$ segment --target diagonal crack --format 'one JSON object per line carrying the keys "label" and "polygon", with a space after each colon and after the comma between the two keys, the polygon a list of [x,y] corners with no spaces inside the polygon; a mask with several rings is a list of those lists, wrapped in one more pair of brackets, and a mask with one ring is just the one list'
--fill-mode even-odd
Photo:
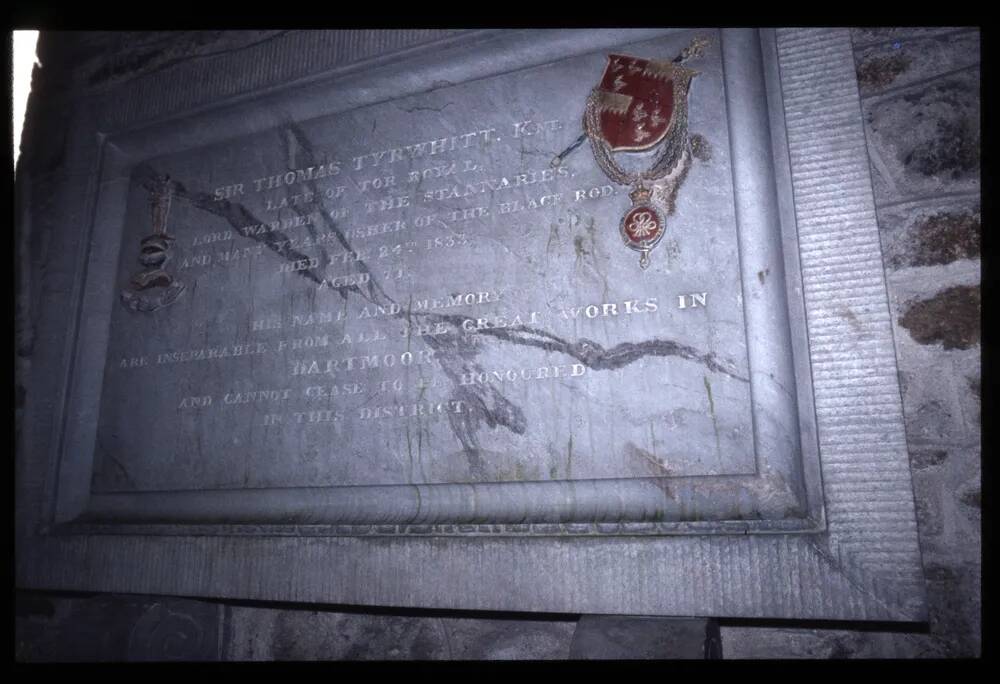
{"label": "diagonal crack", "polygon": [[[452,385],[451,399],[461,401],[475,410],[461,414],[448,413],[452,429],[468,454],[476,455],[479,449],[477,434],[482,423],[491,428],[502,426],[517,434],[525,433],[527,422],[524,412],[492,385],[463,385],[460,380],[462,373],[482,373],[483,369],[475,359],[479,352],[471,345],[463,344],[465,316],[432,312],[414,312],[408,307],[400,307],[393,317],[410,322],[414,319],[447,324],[451,331],[421,338],[431,348]],[[477,334],[503,342],[567,355],[593,370],[612,370],[624,367],[646,357],[677,357],[700,364],[711,370],[745,382],[750,381],[736,372],[731,364],[720,361],[714,353],[703,353],[693,347],[668,339],[620,343],[608,349],[588,339],[570,341],[544,330],[527,326],[478,329]],[[171,180],[174,197],[187,202],[193,207],[224,219],[242,236],[261,243],[288,262],[299,262],[310,259],[308,255],[290,247],[290,239],[281,230],[251,231],[250,227],[266,223],[241,204],[216,198],[209,193],[188,189],[182,182]],[[346,300],[353,294],[384,308],[397,303],[381,286],[375,273],[362,259],[354,264],[369,277],[363,288],[355,284],[334,286],[322,273],[330,261],[324,249],[321,267],[291,271],[320,287],[330,288]],[[318,200],[307,206],[310,211],[317,211],[326,229],[334,234],[345,251],[356,253],[342,230],[330,216],[314,180],[304,184]],[[297,124],[289,123],[279,133],[288,134],[298,147],[294,152],[302,166],[316,166],[317,158],[305,133]],[[149,192],[155,190],[158,173],[147,163],[136,168],[136,181]],[[292,209],[303,217],[307,207],[296,206]],[[286,152],[292,157],[291,142],[286,144]]]}

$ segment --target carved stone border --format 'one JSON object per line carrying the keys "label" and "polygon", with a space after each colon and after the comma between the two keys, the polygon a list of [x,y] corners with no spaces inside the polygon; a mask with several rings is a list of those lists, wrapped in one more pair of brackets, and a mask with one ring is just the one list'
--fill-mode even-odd
{"label": "carved stone border", "polygon": [[[55,533],[173,533],[181,526],[204,525],[198,534],[224,534],[240,525],[310,526],[335,534],[494,534],[493,527],[506,534],[533,533],[531,523],[558,534],[621,534],[603,523],[638,524],[645,534],[686,534],[818,531],[824,526],[807,355],[793,345],[805,335],[795,235],[781,227],[778,196],[792,193],[787,183],[778,187],[769,144],[772,129],[783,127],[783,119],[768,114],[767,90],[776,88],[777,60],[763,60],[758,33],[749,31],[693,31],[715,44],[723,68],[743,306],[745,316],[753,419],[754,469],[749,474],[687,477],[655,477],[559,481],[450,483],[91,493],[90,484],[106,353],[127,194],[137,166],[167,151],[200,148],[226,139],[274,129],[276,112],[294,111],[299,121],[411,95],[415,82],[440,82],[440,70],[480,63],[454,74],[459,81],[492,73],[495,67],[483,55],[501,59],[510,70],[530,69],[553,52],[538,54],[530,34],[497,34],[488,47],[479,42],[454,47],[465,52],[385,64],[355,76],[341,74],[254,98],[255,116],[248,117],[244,106],[223,99],[218,108],[122,132],[111,129],[102,152],[100,195],[95,210],[68,407],[70,415],[59,460]],[[580,42],[558,56],[593,53],[592,42]]]}
{"label": "carved stone border", "polygon": [[893,586],[915,606],[923,606],[924,594],[911,479],[887,290],[850,35],[847,29],[777,30],[777,40],[807,318],[830,550],[846,572],[868,577],[875,587]]}
{"label": "carved stone border", "polygon": [[[794,204],[782,206],[782,224],[798,233],[828,528],[821,534],[674,536],[562,537],[533,538],[504,536],[454,539],[419,536],[332,537],[264,536],[50,535],[44,527],[51,518],[52,482],[44,479],[61,447],[51,440],[61,422],[73,354],[64,334],[67,302],[79,301],[82,273],[79,259],[53,259],[42,304],[36,371],[30,388],[18,465],[17,582],[24,587],[472,609],[591,613],[924,621],[927,617],[887,300],[849,34],[839,29],[791,30],[764,32],[763,49],[779,57],[782,89],[770,92],[769,105],[785,111],[789,156],[773,160],[794,186]],[[59,220],[83,226],[94,212],[96,139],[76,134],[67,153],[65,180],[55,198]],[[74,122],[76,132],[98,131],[99,113],[85,107]],[[71,233],[62,248],[71,254],[88,246]],[[74,174],[90,174],[86,193],[69,182]],[[581,40],[580,32],[566,32],[565,40]],[[784,140],[774,139],[773,150],[784,150]]]}

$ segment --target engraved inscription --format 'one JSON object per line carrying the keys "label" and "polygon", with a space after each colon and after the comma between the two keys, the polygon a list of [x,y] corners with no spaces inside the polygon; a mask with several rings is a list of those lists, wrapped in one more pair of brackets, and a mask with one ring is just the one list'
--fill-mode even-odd
{"label": "engraved inscription", "polygon": [[703,307],[707,306],[707,292],[700,292],[702,293],[683,294],[677,296],[678,308],[682,309]]}
{"label": "engraved inscription", "polygon": [[[679,236],[645,272],[621,251],[619,191],[587,155],[566,156],[553,168],[548,161],[577,137],[591,73],[602,68],[606,55],[595,54],[306,121],[146,161],[135,167],[122,244],[142,238],[141,214],[158,179],[169,173],[174,266],[188,285],[184,298],[141,317],[120,306],[113,312],[93,489],[303,486],[501,481],[649,477],[646,454],[678,475],[750,473],[755,467],[737,238],[725,121],[720,59],[711,53],[692,91],[691,129],[708,132],[717,153],[709,163],[694,159],[669,230]],[[664,227],[639,212],[628,229],[635,240],[648,240]],[[652,59],[678,52],[680,40],[633,46]],[[131,265],[123,250],[119,277],[126,283]],[[109,453],[120,466],[101,467]]]}

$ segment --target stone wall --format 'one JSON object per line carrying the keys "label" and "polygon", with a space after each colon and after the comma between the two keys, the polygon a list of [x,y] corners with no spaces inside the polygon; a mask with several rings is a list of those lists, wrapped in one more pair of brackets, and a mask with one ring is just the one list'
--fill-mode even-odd
{"label": "stone wall", "polygon": [[[980,401],[980,58],[978,30],[958,28],[854,29],[855,54],[892,313],[923,559],[930,604],[929,634],[722,625],[724,657],[947,657],[980,655],[981,566]],[[204,659],[337,658],[558,658],[567,656],[575,624],[571,616],[555,620],[483,619],[304,610],[137,597],[72,597],[30,594],[19,600],[16,638],[19,661],[168,658]],[[201,32],[157,33],[41,34],[40,55],[44,68],[36,70],[19,171],[18,200],[54,201],[48,189],[62,179],[62,104],[78,92],[93,92],[188,59],[224,54],[274,37],[278,32]],[[31,224],[21,210],[17,237],[15,370],[20,376],[30,365],[34,329],[32,307],[40,287],[69,286],[44,280],[46,255],[51,248],[51,227]],[[16,410],[24,404],[24,387],[16,383]]]}
{"label": "stone wall", "polygon": [[981,645],[980,310],[980,31],[960,28],[855,29],[852,33],[892,315],[924,570],[929,592],[930,634],[897,634],[827,630],[770,630],[722,627],[726,657],[941,657],[979,656]]}

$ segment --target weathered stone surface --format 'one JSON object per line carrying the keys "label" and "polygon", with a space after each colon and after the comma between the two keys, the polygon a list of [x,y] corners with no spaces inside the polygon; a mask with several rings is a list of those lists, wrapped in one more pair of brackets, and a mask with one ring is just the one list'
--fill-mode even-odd
{"label": "weathered stone surface", "polygon": [[858,67],[857,74],[862,94],[874,91],[876,92],[891,84],[910,66],[912,59],[909,55],[900,53],[882,54],[878,51],[873,55],[865,57]]}
{"label": "weathered stone surface", "polygon": [[932,637],[939,643],[941,648],[948,657],[978,657],[981,652],[981,568],[976,562],[949,567],[932,565],[928,583],[928,598],[931,608],[930,628]]}
{"label": "weathered stone surface", "polygon": [[[957,74],[944,73],[974,64],[978,57],[978,33],[951,28],[906,28],[852,29],[860,86],[869,123],[868,138],[890,298],[897,321],[907,310],[908,303],[928,301],[948,288],[977,288],[979,281],[979,183],[962,169],[962,144],[955,144],[954,130],[964,108],[977,116],[978,82],[969,84],[966,74],[978,73],[973,69]],[[823,631],[723,627],[727,657],[822,657],[839,650],[858,657],[948,657],[979,654],[979,585],[975,576],[980,550],[978,523],[981,495],[979,472],[979,347],[945,349],[943,342],[925,345],[914,340],[907,329],[899,327],[895,338],[926,578],[932,595],[930,634],[866,634],[862,639],[848,639]],[[919,153],[910,158],[911,169],[903,163],[907,153],[922,146],[926,150],[953,148],[951,168],[917,170]],[[887,153],[887,141],[896,140],[904,153],[896,157],[897,146]],[[964,106],[956,84],[968,84]],[[919,79],[932,79],[919,85],[905,86]],[[886,88],[895,94],[877,97]]]}
{"label": "weathered stone surface", "polygon": [[[900,355],[900,361],[907,439],[911,452],[911,461],[918,470],[922,464],[934,462],[933,458],[922,454],[939,450],[950,451],[947,445],[975,446],[979,440],[979,426],[970,420],[962,406],[968,401],[968,391],[964,386],[964,378],[956,369],[957,358],[950,358],[963,352],[946,352],[939,347],[923,348],[911,342],[918,350],[905,349],[906,355]],[[906,335],[905,329],[899,335]]]}
{"label": "weathered stone surface", "polygon": [[226,660],[524,660],[566,659],[576,622],[569,620],[518,620],[352,613],[231,606],[227,610],[227,639],[224,650]]}
{"label": "weathered stone surface", "polygon": [[[688,114],[691,128],[711,132],[716,155],[687,172],[683,196],[704,228],[684,232],[682,254],[656,259],[639,281],[635,254],[622,250],[620,236],[599,234],[597,226],[618,224],[626,188],[613,186],[592,157],[578,153],[553,170],[551,153],[578,138],[580,107],[588,91],[573,85],[591,73],[599,77],[608,60],[599,53],[283,125],[218,142],[219,132],[208,133],[202,145],[152,158],[121,171],[131,177],[121,255],[115,287],[134,287],[140,241],[151,232],[150,194],[161,191],[160,173],[170,175],[171,276],[188,285],[180,299],[150,316],[136,315],[134,290],[112,308],[95,459],[93,491],[424,484],[625,479],[649,475],[631,456],[637,445],[676,475],[748,474],[754,471],[750,376],[742,299],[739,236],[736,227],[721,50],[713,49],[699,63],[703,103]],[[682,270],[689,288],[715,298],[710,306],[678,300],[668,278]],[[695,37],[681,34],[644,48],[677,54]],[[583,429],[582,412],[600,401],[602,429]],[[515,118],[497,103],[507,101],[529,113]],[[672,391],[666,394],[650,379],[669,375]],[[136,381],[160,390],[136,394]],[[338,386],[319,385],[337,374]],[[642,53],[642,43],[620,49]]]}
{"label": "weathered stone surface", "polygon": [[960,496],[960,501],[971,508],[978,509],[982,508],[981,488],[977,484],[974,488],[970,488]]}
{"label": "weathered stone surface", "polygon": [[982,426],[981,411],[981,358],[974,347],[966,352],[958,354],[954,361],[954,367],[956,375],[954,379],[955,389],[969,435],[980,435]]}
{"label": "weathered stone surface", "polygon": [[203,31],[186,31],[169,34],[157,31],[145,31],[123,32],[114,37],[121,43],[110,52],[84,63],[79,71],[87,86],[106,86],[124,79],[168,67],[172,64],[194,57],[202,57],[223,52],[240,50],[274,37],[284,32],[271,30],[239,31]]}
{"label": "weathered stone surface", "polygon": [[511,660],[518,659],[543,660],[568,658],[573,633],[576,628],[576,621],[447,619],[444,623],[451,645],[449,659]]}
{"label": "weathered stone surface", "polygon": [[932,37],[960,31],[968,30],[968,28],[958,27],[922,27],[910,26],[908,27],[868,27],[851,29],[852,41],[856,47],[864,47],[876,43],[890,43],[900,41]]}
{"label": "weathered stone surface", "polygon": [[932,399],[915,406],[907,413],[908,419],[908,437],[912,440],[922,442],[953,442],[963,434],[960,418],[956,413],[953,404],[945,399]]}
{"label": "weathered stone surface", "polygon": [[981,306],[979,287],[957,286],[942,291],[930,299],[914,302],[908,305],[899,321],[900,326],[908,330],[914,340],[922,344],[943,344],[944,349],[967,349],[979,343],[981,326]]}
{"label": "weathered stone surface", "polygon": [[[760,627],[722,627],[726,659],[909,659],[969,657],[979,652],[979,635],[968,631],[945,633],[913,633],[836,630],[779,629]],[[963,623],[960,628],[967,629],[970,625]],[[951,628],[958,626],[952,623]]]}
{"label": "weathered stone surface", "polygon": [[918,508],[923,514],[918,520],[925,565],[947,566],[979,562],[981,502],[980,450],[976,448],[950,447],[948,459],[934,466],[914,471],[914,493]]}
{"label": "weathered stone surface", "polygon": [[948,452],[943,449],[937,449],[930,448],[926,449],[910,449],[911,468],[920,470],[931,467],[939,466],[945,462],[948,456]]}
{"label": "weathered stone surface", "polygon": [[879,93],[887,89],[901,87],[939,75],[978,64],[980,60],[979,31],[972,31],[917,38],[912,36],[870,46],[858,50],[856,54],[859,87],[862,97]]}
{"label": "weathered stone surface", "polygon": [[705,659],[710,656],[719,657],[717,652],[710,653],[711,634],[717,629],[712,621],[703,619],[659,618],[645,618],[621,616],[585,616],[579,619],[568,657],[575,659],[623,660],[631,659]]}
{"label": "weathered stone surface", "polygon": [[339,615],[302,611],[282,611],[276,616],[274,630],[271,636],[271,658],[277,660],[339,659],[350,660],[385,659],[428,659],[439,657],[445,646],[446,638],[440,625],[433,622],[379,615]]}
{"label": "weathered stone surface", "polygon": [[926,545],[929,539],[941,535],[945,528],[943,496],[940,480],[935,474],[914,473],[914,493],[919,534],[921,539],[922,545]]}
{"label": "weathered stone surface", "polygon": [[48,595],[21,596],[15,628],[18,660],[24,662],[187,661],[217,660],[219,656],[219,608],[216,604],[176,598],[102,595],[91,598],[71,598]]}
{"label": "weathered stone surface", "polygon": [[[40,43],[40,55],[43,64],[50,64],[54,67],[71,64],[73,68],[51,69],[74,77],[65,86],[90,90],[106,88],[134,78],[152,73],[195,58],[203,59],[240,52],[264,43],[286,37],[288,30],[254,30],[232,31],[196,30],[171,32],[153,31],[90,32],[82,36],[69,36],[55,32],[46,32],[45,40]],[[437,38],[455,34],[456,30],[428,30],[425,36],[419,36],[417,31],[413,32],[415,38]]]}
{"label": "weathered stone surface", "polygon": [[896,270],[905,268],[941,265],[964,259],[978,259],[980,252],[981,226],[980,200],[977,194],[969,197],[926,200],[890,206],[879,210],[878,216],[886,267]]}
{"label": "weathered stone surface", "polygon": [[726,660],[760,659],[836,659],[859,658],[891,658],[897,655],[896,635],[888,633],[862,632],[847,630],[827,630],[754,627],[732,627],[723,625],[721,629],[724,655]]}
{"label": "weathered stone surface", "polygon": [[[971,451],[966,467],[958,470],[958,477],[966,477],[957,486],[955,495],[960,505],[959,509],[962,515],[975,525],[980,521],[982,509],[982,479],[980,463],[981,451]],[[979,546],[978,538],[974,543]],[[972,531],[979,532],[973,526]]]}
{"label": "weathered stone surface", "polygon": [[969,386],[973,393],[977,402],[981,399],[981,387],[980,378],[977,376],[968,378]]}
{"label": "weathered stone surface", "polygon": [[877,202],[881,203],[940,192],[973,192],[978,189],[980,149],[979,69],[972,68],[932,82],[919,84],[880,98],[874,98],[863,103]]}
{"label": "weathered stone surface", "polygon": [[[917,340],[902,322],[915,303],[933,301],[946,290],[974,291],[978,288],[979,265],[977,260],[960,260],[948,264],[901,268],[890,272],[887,282],[894,318],[897,322],[895,341],[910,454],[941,449],[950,450],[951,445],[976,446],[979,441],[979,402],[974,389],[980,375],[979,346],[975,345],[965,348],[945,348],[944,343],[925,343]],[[921,223],[921,217],[938,213],[940,205],[934,200],[910,210],[914,213],[913,223]],[[898,215],[889,212],[882,238],[891,243],[900,230],[891,223]],[[943,209],[957,213],[967,201],[960,198],[957,204]],[[941,323],[951,320],[955,312],[943,310]],[[919,467],[923,459],[917,458],[913,467]],[[936,324],[925,321],[932,329]],[[959,334],[957,329],[946,334]]]}
{"label": "weathered stone surface", "polygon": [[[382,625],[375,628],[376,633],[386,632],[399,637],[405,642],[409,643],[410,653],[431,653],[436,652],[433,643],[433,633],[424,628],[396,629],[390,626]],[[856,651],[864,649],[864,641],[847,638],[835,641],[830,647],[829,653],[833,655],[844,655]],[[361,645],[354,655],[361,658],[370,657],[380,649],[389,649],[398,648],[389,639],[378,642],[377,648],[368,651]],[[509,633],[504,629],[499,628],[484,638],[484,644],[503,643]],[[147,69],[156,64],[159,58],[154,55],[133,68],[140,70]],[[116,73],[113,68],[100,77],[110,79],[124,77],[128,69],[121,69]],[[287,653],[294,653],[296,647],[285,642],[277,650]],[[562,643],[559,639],[562,633],[552,636],[554,643]],[[772,655],[775,650],[780,650],[782,644],[772,644]],[[576,255],[585,257],[589,254],[585,248],[582,255],[579,249]],[[325,643],[320,644],[314,643],[317,648],[325,647]],[[536,638],[545,644],[545,636]],[[523,646],[513,646],[515,652]],[[515,637],[509,637],[513,641],[519,643]],[[574,242],[575,247],[579,247],[580,243]],[[129,63],[124,63],[127,68]],[[289,623],[295,622],[291,619]]]}

